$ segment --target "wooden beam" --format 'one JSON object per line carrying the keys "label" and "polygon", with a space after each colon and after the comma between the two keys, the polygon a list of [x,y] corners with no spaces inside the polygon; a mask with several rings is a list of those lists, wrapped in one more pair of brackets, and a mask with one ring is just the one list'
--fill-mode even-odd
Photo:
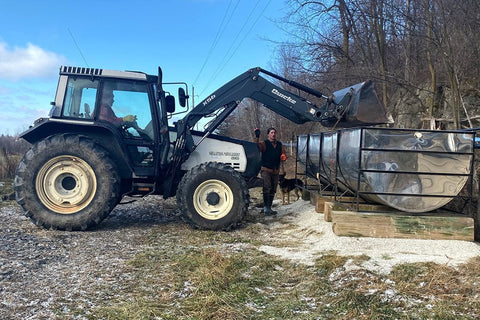
{"label": "wooden beam", "polygon": [[437,213],[433,214],[426,213],[420,214],[411,214],[398,212],[394,213],[390,212],[368,212],[337,211],[333,210],[329,213],[331,216],[332,226],[334,233],[340,236],[391,238],[440,239],[463,240],[470,241],[474,241],[474,222],[473,218],[458,214],[441,214]]}

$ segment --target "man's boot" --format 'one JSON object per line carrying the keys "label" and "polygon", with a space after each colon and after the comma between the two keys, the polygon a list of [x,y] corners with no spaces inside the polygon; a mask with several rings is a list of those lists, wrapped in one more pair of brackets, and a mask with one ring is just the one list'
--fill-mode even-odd
{"label": "man's boot", "polygon": [[264,204],[263,213],[266,215],[270,213],[268,212],[272,210],[271,209],[268,203],[269,203],[269,196],[265,194],[263,194],[263,200]]}
{"label": "man's boot", "polygon": [[270,195],[269,198],[269,214],[272,215],[276,215],[278,212],[271,209],[273,203],[274,195]]}
{"label": "man's boot", "polygon": [[276,211],[272,210],[271,205],[272,207],[273,197],[269,195],[264,197],[264,214],[267,215],[276,215],[277,213]]}

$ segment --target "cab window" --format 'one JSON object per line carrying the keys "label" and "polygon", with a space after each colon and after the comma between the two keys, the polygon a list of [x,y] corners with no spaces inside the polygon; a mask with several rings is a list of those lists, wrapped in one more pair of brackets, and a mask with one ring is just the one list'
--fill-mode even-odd
{"label": "cab window", "polygon": [[72,77],[68,79],[62,114],[65,117],[84,119],[91,119],[93,111],[91,107],[95,105],[95,101],[99,82],[91,79],[73,78]]}
{"label": "cab window", "polygon": [[153,140],[152,116],[151,113],[148,92],[148,87],[146,83],[141,83],[125,81],[105,81],[102,88],[102,92],[99,96],[99,100],[97,104],[99,111],[97,115],[99,120],[107,121],[112,123],[117,126],[122,128],[122,133],[129,138],[148,138]]}

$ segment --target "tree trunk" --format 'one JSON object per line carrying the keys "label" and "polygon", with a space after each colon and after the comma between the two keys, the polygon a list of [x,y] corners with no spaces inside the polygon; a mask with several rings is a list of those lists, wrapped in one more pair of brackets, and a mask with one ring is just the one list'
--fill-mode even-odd
{"label": "tree trunk", "polygon": [[382,83],[382,100],[384,105],[388,105],[387,84],[387,79],[386,77],[387,73],[386,50],[386,36],[384,26],[384,0],[371,0],[371,9],[372,19],[371,23],[372,27],[375,37],[376,45],[379,61],[380,76]]}
{"label": "tree trunk", "polygon": [[434,112],[435,102],[436,80],[435,66],[432,60],[432,53],[431,49],[432,37],[432,14],[430,8],[430,0],[426,0],[425,3],[426,31],[426,53],[427,63],[430,74],[430,87],[429,94],[427,99],[428,115],[433,118]]}
{"label": "tree trunk", "polygon": [[342,62],[345,78],[348,74],[349,70],[349,52],[350,32],[350,28],[348,22],[347,7],[344,0],[339,0],[339,4],[338,6],[340,15],[340,19],[342,28],[342,39],[343,37],[342,46]]}

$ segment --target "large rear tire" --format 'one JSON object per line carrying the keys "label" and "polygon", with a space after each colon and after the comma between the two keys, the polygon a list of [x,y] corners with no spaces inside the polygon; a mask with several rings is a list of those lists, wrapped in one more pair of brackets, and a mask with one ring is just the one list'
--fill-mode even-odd
{"label": "large rear tire", "polygon": [[242,221],[248,209],[249,201],[248,187],[241,175],[230,167],[222,163],[208,162],[197,166],[188,171],[183,177],[178,187],[177,194],[177,202],[185,221],[198,228],[212,230],[230,230]]}
{"label": "large rear tire", "polygon": [[26,215],[36,224],[45,228],[64,230],[85,230],[98,224],[108,215],[118,202],[120,195],[120,180],[114,163],[103,148],[87,137],[73,134],[64,134],[49,137],[34,144],[30,150],[25,154],[16,171],[15,182],[15,192],[17,201]]}

